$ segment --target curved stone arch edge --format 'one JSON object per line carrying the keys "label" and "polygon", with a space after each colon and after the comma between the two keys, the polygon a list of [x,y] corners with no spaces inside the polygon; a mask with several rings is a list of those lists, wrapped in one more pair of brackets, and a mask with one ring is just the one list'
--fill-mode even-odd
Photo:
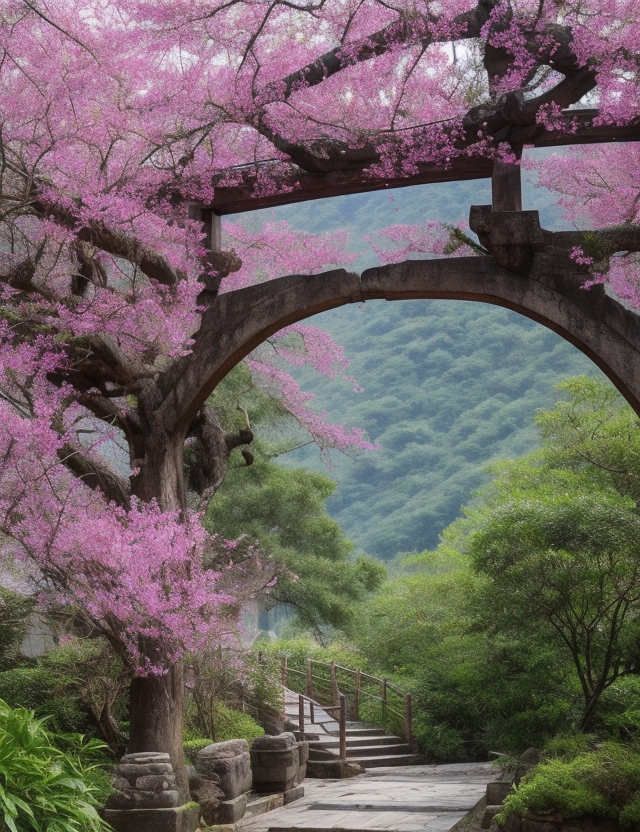
{"label": "curved stone arch edge", "polygon": [[569,270],[562,263],[554,265],[551,257],[538,254],[530,275],[522,276],[499,266],[492,256],[406,261],[397,264],[367,269],[360,276],[341,269],[310,276],[292,275],[220,295],[209,313],[205,331],[200,334],[207,339],[207,347],[198,363],[177,380],[175,394],[197,389],[183,412],[189,421],[224,377],[255,348],[281,329],[322,312],[345,305],[382,299],[387,301],[425,299],[456,300],[486,303],[510,309],[552,330],[587,356],[610,380],[635,411],[640,416],[640,317],[606,294],[601,285],[585,291],[582,287],[586,274]]}

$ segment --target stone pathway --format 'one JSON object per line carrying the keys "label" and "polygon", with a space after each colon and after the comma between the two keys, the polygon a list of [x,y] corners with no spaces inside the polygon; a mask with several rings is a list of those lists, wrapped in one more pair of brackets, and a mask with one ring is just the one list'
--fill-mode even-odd
{"label": "stone pathway", "polygon": [[303,784],[305,791],[304,797],[286,806],[256,817],[243,819],[235,827],[241,832],[292,832],[297,829],[318,832],[346,830],[353,832],[447,832],[472,809],[485,794],[486,784],[498,778],[499,772],[490,762],[436,766],[426,765],[374,769],[347,780],[322,780],[306,779]]}

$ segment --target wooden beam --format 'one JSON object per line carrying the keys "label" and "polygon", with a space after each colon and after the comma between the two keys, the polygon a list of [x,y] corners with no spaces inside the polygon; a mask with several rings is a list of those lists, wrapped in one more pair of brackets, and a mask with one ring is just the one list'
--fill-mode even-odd
{"label": "wooden beam", "polygon": [[[317,199],[418,185],[457,181],[466,181],[493,177],[493,160],[484,158],[460,156],[453,159],[447,168],[427,164],[419,165],[418,172],[409,177],[390,177],[380,178],[368,177],[362,168],[366,166],[364,159],[361,167],[318,173],[310,173],[292,168],[291,177],[282,183],[282,188],[274,193],[262,196],[253,196],[253,184],[258,169],[267,169],[268,161],[233,169],[244,176],[242,184],[230,186],[216,186],[214,199],[208,207],[221,215],[251,211]],[[583,110],[579,111],[565,111],[566,117],[576,121],[578,128],[576,132],[546,131],[536,126],[536,133],[532,136],[531,127],[512,126],[508,140],[514,145],[541,148],[627,141],[640,141],[640,121],[626,126],[592,124],[597,111]]]}

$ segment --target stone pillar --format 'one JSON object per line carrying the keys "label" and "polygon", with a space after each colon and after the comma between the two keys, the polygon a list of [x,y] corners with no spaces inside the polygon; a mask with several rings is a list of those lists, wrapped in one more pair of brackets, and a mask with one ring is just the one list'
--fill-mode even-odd
{"label": "stone pillar", "polygon": [[260,793],[288,792],[298,784],[300,771],[300,759],[297,740],[292,732],[286,732],[277,736],[266,736],[258,737],[253,743],[251,749],[251,762],[253,774],[253,787],[255,792]]}
{"label": "stone pillar", "polygon": [[142,752],[124,755],[116,768],[114,786],[117,791],[108,798],[104,812],[104,819],[118,832],[194,832],[198,825],[199,816],[197,803],[180,804],[180,795],[168,753],[154,752]]}

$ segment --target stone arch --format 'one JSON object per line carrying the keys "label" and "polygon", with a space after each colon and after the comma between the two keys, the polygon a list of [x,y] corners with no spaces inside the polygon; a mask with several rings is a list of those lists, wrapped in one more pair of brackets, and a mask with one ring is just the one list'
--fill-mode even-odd
{"label": "stone arch", "polygon": [[409,261],[367,270],[360,275],[338,270],[311,276],[292,275],[218,296],[206,314],[198,339],[205,339],[206,349],[200,351],[201,360],[190,365],[187,372],[172,380],[173,389],[167,391],[167,406],[175,396],[184,404],[182,426],[187,425],[215,387],[234,366],[268,337],[288,325],[323,311],[350,303],[360,303],[375,299],[395,300],[412,299],[454,299],[489,303],[509,308],[550,328],[587,355],[608,377],[640,416],[640,316],[607,294],[601,285],[584,291],[585,272],[571,267],[571,263],[551,252],[536,254],[532,267],[527,274],[519,274],[500,265],[491,256]]}

